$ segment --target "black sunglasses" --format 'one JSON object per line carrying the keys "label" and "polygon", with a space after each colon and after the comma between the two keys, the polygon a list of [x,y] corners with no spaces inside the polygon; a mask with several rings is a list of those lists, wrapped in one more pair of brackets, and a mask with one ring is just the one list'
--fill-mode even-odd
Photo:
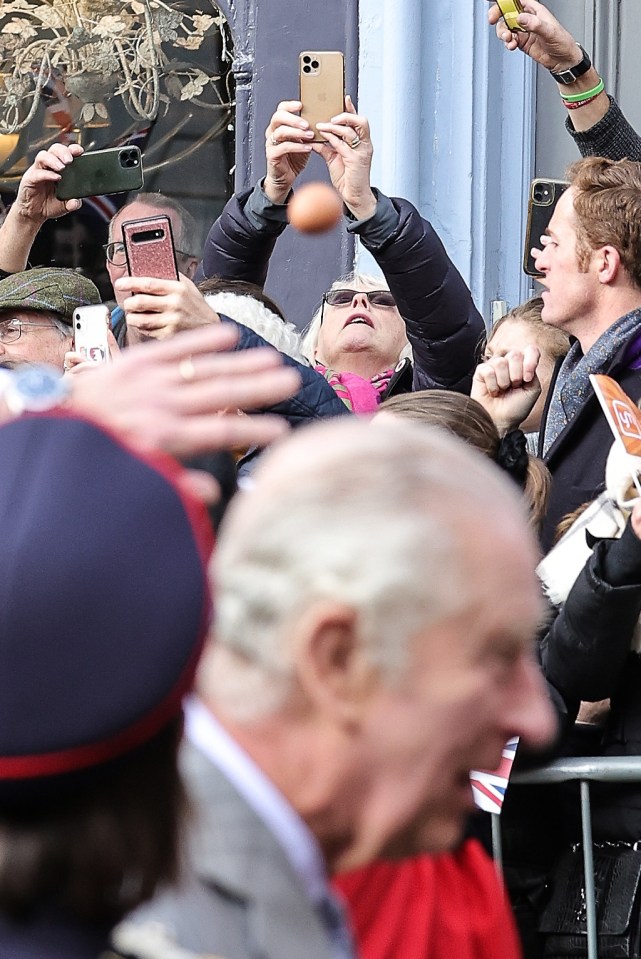
{"label": "black sunglasses", "polygon": [[366,296],[371,306],[376,306],[386,308],[394,308],[396,304],[392,294],[387,290],[380,290],[362,291],[347,289],[332,289],[323,294],[323,302],[331,306],[340,307],[350,306],[355,296],[360,295]]}

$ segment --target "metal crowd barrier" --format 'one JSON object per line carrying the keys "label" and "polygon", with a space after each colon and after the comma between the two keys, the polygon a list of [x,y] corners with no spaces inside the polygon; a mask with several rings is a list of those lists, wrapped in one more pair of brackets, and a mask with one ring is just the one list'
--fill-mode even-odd
{"label": "metal crowd barrier", "polygon": [[[523,785],[543,785],[578,780],[580,784],[580,795],[586,904],[587,952],[588,959],[598,959],[597,923],[594,874],[590,790],[590,782],[641,782],[641,757],[616,757],[608,759],[596,758],[571,758],[562,760],[534,770],[514,774],[509,781]],[[500,829],[500,815],[492,815],[492,835],[495,860],[499,865],[502,861]]]}

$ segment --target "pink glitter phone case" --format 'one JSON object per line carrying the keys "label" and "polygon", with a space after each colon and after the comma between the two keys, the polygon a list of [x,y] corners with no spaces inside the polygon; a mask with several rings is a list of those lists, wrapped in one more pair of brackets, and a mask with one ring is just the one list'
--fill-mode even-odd
{"label": "pink glitter phone case", "polygon": [[178,279],[178,274],[170,218],[164,215],[123,222],[122,228],[129,275],[139,277],[143,276],[174,280]]}

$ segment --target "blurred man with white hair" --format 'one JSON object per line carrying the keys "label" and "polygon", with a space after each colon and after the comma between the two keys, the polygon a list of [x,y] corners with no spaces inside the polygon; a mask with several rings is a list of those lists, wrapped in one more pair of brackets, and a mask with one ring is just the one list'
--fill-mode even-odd
{"label": "blurred man with white hair", "polygon": [[537,554],[518,494],[483,457],[447,435],[411,424],[384,425],[375,430],[362,421],[337,422],[304,430],[267,455],[252,489],[233,503],[218,545],[213,574],[217,594],[214,636],[201,662],[196,698],[188,706],[183,768],[199,813],[191,843],[189,879],[144,913],[170,926],[184,948],[236,958],[296,959],[303,949],[308,959],[347,959],[351,946],[328,886],[328,874],[363,864],[377,857],[451,848],[459,840],[472,803],[469,770],[497,767],[505,741],[515,734],[533,748],[545,746],[554,733],[554,718],[530,647],[542,610],[535,570]]}

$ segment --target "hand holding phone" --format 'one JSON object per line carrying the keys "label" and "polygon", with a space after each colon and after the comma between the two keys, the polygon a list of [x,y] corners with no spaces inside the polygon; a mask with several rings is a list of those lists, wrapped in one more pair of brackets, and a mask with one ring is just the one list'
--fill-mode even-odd
{"label": "hand holding phone", "polygon": [[142,338],[155,338],[162,339],[201,326],[220,322],[218,315],[192,281],[183,274],[177,281],[147,276],[140,277],[132,276],[119,277],[114,284],[115,290],[122,298],[129,333],[136,329]]}
{"label": "hand holding phone", "polygon": [[110,316],[110,312],[107,306],[103,304],[77,307],[73,315],[74,351],[80,355],[85,361],[93,363],[106,363],[110,358],[108,335]]}
{"label": "hand holding phone", "polygon": [[525,12],[520,0],[495,0],[500,10],[505,23],[509,30],[513,32],[527,32],[523,27],[519,25],[517,18],[519,14]]}
{"label": "hand holding phone", "polygon": [[61,200],[141,190],[143,183],[143,170],[140,149],[136,146],[123,146],[85,153],[75,158],[72,163],[63,170],[56,186],[56,197]]}

